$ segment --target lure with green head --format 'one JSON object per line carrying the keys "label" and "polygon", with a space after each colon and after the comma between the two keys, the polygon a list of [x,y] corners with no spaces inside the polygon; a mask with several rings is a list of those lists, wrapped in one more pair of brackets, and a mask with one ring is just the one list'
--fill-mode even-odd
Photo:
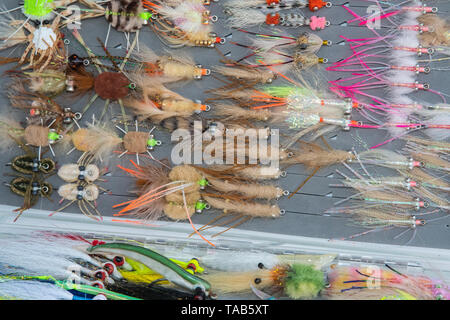
{"label": "lure with green head", "polygon": [[190,273],[169,259],[150,249],[125,243],[110,243],[89,247],[87,251],[94,254],[107,255],[113,254],[123,256],[128,259],[134,260],[143,264],[152,270],[163,276],[169,281],[181,287],[195,292],[200,289],[209,297],[211,297],[211,285],[206,281]]}
{"label": "lure with green head", "polygon": [[24,0],[24,3],[22,11],[24,15],[33,20],[37,20],[41,21],[46,20],[50,20],[54,18],[55,14],[53,13],[53,9],[50,4],[55,0]]}

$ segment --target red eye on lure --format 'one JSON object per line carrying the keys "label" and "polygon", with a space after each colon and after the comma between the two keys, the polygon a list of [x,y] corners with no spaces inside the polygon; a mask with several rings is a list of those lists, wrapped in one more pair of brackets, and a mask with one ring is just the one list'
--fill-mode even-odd
{"label": "red eye on lure", "polygon": [[115,256],[113,259],[113,264],[114,262],[115,266],[120,267],[124,265],[125,261],[125,259],[123,257],[119,256]]}

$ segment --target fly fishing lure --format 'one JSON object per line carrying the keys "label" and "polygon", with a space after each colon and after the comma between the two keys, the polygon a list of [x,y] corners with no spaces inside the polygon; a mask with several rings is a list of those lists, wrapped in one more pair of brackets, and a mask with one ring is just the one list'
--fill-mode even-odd
{"label": "fly fishing lure", "polygon": [[386,264],[386,268],[378,269],[367,267],[332,266],[331,270],[327,274],[329,285],[324,292],[326,297],[331,299],[386,300],[449,300],[449,296],[448,287],[435,280],[422,276],[416,276],[404,274],[399,272]]}
{"label": "fly fishing lure", "polygon": [[38,123],[42,122],[47,125],[53,122],[53,127],[59,130],[63,130],[63,125],[69,125],[82,119],[82,114],[78,112],[73,112],[71,108],[64,108],[50,98],[42,94],[38,93],[28,92],[20,81],[16,81],[9,89],[8,96],[12,106],[16,108],[28,111],[27,121],[30,123]]}
{"label": "fly fishing lure", "polygon": [[253,51],[253,53],[241,59],[243,60],[262,52],[269,52],[276,49],[295,49],[299,52],[306,54],[307,53],[313,54],[318,52],[322,46],[331,46],[333,41],[327,40],[322,40],[322,38],[315,34],[308,32],[302,32],[298,37],[294,37],[275,34],[259,33],[247,31],[239,28],[238,31],[255,37],[252,41],[252,45],[248,46],[233,42],[233,44],[243,47],[247,47]]}
{"label": "fly fishing lure", "polygon": [[292,139],[291,145],[301,137],[309,133],[316,131],[314,139],[339,127],[348,131],[352,127],[363,127],[362,123],[357,121],[351,120],[351,114],[354,109],[358,108],[358,104],[354,103],[351,99],[342,99],[323,95],[317,92],[309,85],[301,85],[294,81],[294,85],[282,85],[278,86],[270,85],[263,86],[252,89],[247,89],[237,90],[225,88],[220,88],[214,92],[218,99],[232,99],[240,104],[243,108],[232,107],[228,105],[219,105],[214,108],[214,113],[224,117],[230,116],[236,120],[239,118],[243,120],[259,118],[260,120],[269,121],[274,124],[300,130]]}
{"label": "fly fishing lure", "polygon": [[344,213],[350,215],[356,224],[369,229],[369,230],[342,239],[342,240],[351,239],[368,234],[372,232],[377,232],[395,228],[402,228],[406,229],[396,236],[395,239],[399,238],[407,232],[412,230],[413,234],[409,241],[404,245],[408,245],[415,237],[418,228],[426,225],[430,220],[419,219],[412,215],[392,213],[383,209],[367,207],[368,208],[339,208],[327,210],[326,213]]}
{"label": "fly fishing lure", "polygon": [[206,255],[199,257],[200,262],[211,271],[236,272],[241,271],[257,271],[262,268],[269,269],[273,269],[278,265],[291,265],[296,264],[311,265],[314,269],[319,270],[328,266],[336,257],[335,255],[305,255],[301,254],[289,255],[278,255],[266,252],[247,252],[243,251],[223,252],[219,250],[215,250],[213,254]]}
{"label": "fly fishing lure", "polygon": [[[282,73],[287,73],[292,66],[297,71],[303,71],[311,69],[312,67],[327,63],[328,59],[322,57],[318,57],[316,54],[323,45],[331,46],[332,42],[327,40],[323,40],[318,36],[312,33],[304,32],[297,38],[272,34],[266,34],[251,32],[240,29],[237,30],[257,37],[254,39],[250,39],[250,45],[233,42],[232,44],[249,49],[251,53],[237,60],[236,65],[245,61],[250,68],[273,68]],[[256,63],[247,60],[253,57],[255,58]],[[227,66],[233,65],[232,63],[228,63]]]}
{"label": "fly fishing lure", "polygon": [[98,122],[89,123],[87,128],[80,128],[72,133],[66,135],[65,143],[73,142],[74,147],[68,151],[68,155],[75,150],[83,152],[83,156],[88,155],[92,156],[92,159],[102,161],[110,158],[116,148],[122,147],[124,151],[120,153],[119,158],[126,154],[134,154],[139,163],[139,155],[144,154],[148,154],[152,156],[150,152],[156,147],[161,145],[161,141],[155,139],[155,137],[152,133],[155,128],[154,127],[148,132],[143,132],[139,131],[139,126],[137,121],[135,121],[136,131],[127,131],[118,126],[115,127],[125,135],[121,138],[106,122],[102,124]]}
{"label": "fly fishing lure", "polygon": [[[423,203],[424,208],[427,204],[431,207],[436,207],[442,209],[446,209],[450,208],[448,201],[436,194],[436,192],[445,191],[446,187],[441,184],[439,180],[434,184],[432,179],[428,182],[415,181],[403,176],[397,177],[390,177],[372,178],[366,179],[362,178],[356,179],[345,176],[345,180],[342,185],[331,185],[334,187],[347,187],[352,188],[358,191],[358,197],[365,197],[364,200],[368,202],[367,197],[370,197],[370,203],[376,203],[379,201],[387,206],[392,205],[386,200],[387,193],[399,194],[396,190],[400,191],[401,198],[395,196],[396,200],[391,203],[394,205],[400,205],[402,198],[406,198],[405,195],[412,195],[412,197],[418,196],[418,199],[425,199],[428,201]],[[420,209],[421,203],[419,202],[416,207],[416,209]],[[409,201],[412,200],[410,196]]]}
{"label": "fly fishing lure", "polygon": [[1,149],[5,150],[16,143],[20,145],[24,144],[28,146],[38,147],[38,158],[39,160],[42,153],[42,148],[48,147],[54,156],[55,156],[52,146],[63,139],[63,135],[59,134],[58,130],[50,128],[54,123],[50,123],[48,126],[42,125],[43,121],[41,119],[41,124],[30,124],[25,128],[13,119],[3,116],[0,119],[0,135],[2,139]]}
{"label": "fly fishing lure", "polygon": [[133,75],[134,83],[136,83],[138,90],[137,96],[128,98],[124,102],[125,106],[131,109],[133,113],[137,116],[140,121],[147,119],[154,123],[159,124],[168,119],[175,118],[188,119],[194,114],[210,110],[211,106],[202,104],[199,100],[193,101],[182,96],[165,87],[161,81],[157,78],[139,75]]}
{"label": "fly fishing lure", "polygon": [[161,78],[165,84],[165,82],[172,82],[184,80],[201,80],[202,78],[211,74],[211,70],[206,68],[199,64],[196,64],[192,58],[186,55],[180,56],[170,53],[159,56],[149,48],[141,45],[139,52],[135,52],[133,55],[136,60],[140,62],[137,68],[137,71],[141,72],[148,76]]}
{"label": "fly fishing lure", "polygon": [[32,175],[35,173],[48,174],[52,174],[56,169],[56,162],[49,158],[42,158],[34,153],[29,147],[23,144],[20,144],[20,148],[26,153],[15,157],[11,162],[5,165],[10,166],[13,170],[26,175]]}
{"label": "fly fishing lure", "polygon": [[[61,203],[65,200],[69,201],[69,202],[48,216],[52,216],[57,213],[62,211],[71,206],[72,204],[77,203],[80,210],[84,215],[97,221],[101,221],[103,219],[101,214],[96,205],[96,200],[100,197],[100,191],[107,192],[107,190],[96,185],[85,181],[81,181],[77,183],[71,183],[60,186],[58,190],[58,195],[62,198],[60,202]],[[96,214],[99,218],[95,217]]]}
{"label": "fly fishing lure", "polygon": [[251,292],[253,287],[259,290],[270,291],[272,295],[276,294],[282,296],[286,296],[292,299],[311,299],[316,298],[325,287],[325,275],[322,271],[314,269],[312,266],[295,263],[291,265],[278,265],[271,269],[268,269],[262,266],[261,270],[245,272],[217,272],[202,276],[220,293],[224,294],[231,293],[240,293]]}
{"label": "fly fishing lure", "polygon": [[134,245],[123,243],[109,243],[92,246],[86,250],[91,254],[107,256],[122,256],[136,261],[153,270],[175,285],[194,293],[199,299],[210,298],[214,298],[210,284],[201,278],[188,272],[174,262],[167,258],[150,249]]}
{"label": "fly fishing lure", "polygon": [[297,8],[309,8],[309,10],[314,12],[319,10],[325,7],[330,8],[333,4],[330,2],[326,2],[322,0],[253,0],[244,2],[237,0],[232,0],[225,3],[225,8],[238,8],[243,9],[247,8],[264,9],[274,11]]}
{"label": "fly fishing lure", "polygon": [[[114,206],[114,208],[124,207],[116,216],[133,215],[146,220],[156,220],[164,215],[173,220],[181,220],[190,219],[194,213],[201,213],[204,209],[215,208],[225,212],[220,218],[221,219],[231,214],[238,215],[230,221],[242,220],[230,228],[230,229],[254,217],[277,218],[284,214],[283,210],[267,201],[278,199],[286,194],[281,188],[268,184],[262,184],[257,180],[270,179],[277,177],[270,169],[259,168],[259,170],[253,170],[253,175],[251,179],[239,174],[239,170],[217,170],[201,168],[188,165],[183,165],[175,167],[170,170],[164,167],[160,168],[152,165],[140,166],[135,165],[135,170],[119,167],[137,178],[138,189],[134,192],[140,197]],[[265,202],[255,201],[259,199]]]}
{"label": "fly fishing lure", "polygon": [[56,164],[53,160],[46,158],[42,159],[42,154],[40,153],[37,155],[25,144],[21,140],[14,137],[15,136],[8,135],[9,138],[17,143],[26,153],[26,154],[15,157],[8,165],[15,171],[28,176],[16,175],[12,175],[16,177],[9,183],[5,184],[14,193],[24,198],[24,204],[19,208],[13,211],[19,213],[14,220],[15,223],[24,211],[28,210],[36,204],[40,197],[44,197],[49,199],[53,191],[53,186],[49,183],[44,181],[45,176],[53,174],[56,168]]}
{"label": "fly fishing lure", "polygon": [[0,14],[4,14],[20,10],[24,16],[26,16],[28,20],[40,22],[47,22],[53,20],[55,17],[60,16],[66,17],[72,13],[66,12],[59,12],[58,10],[63,6],[67,6],[77,1],[75,0],[24,0],[18,7],[11,9],[5,9],[4,11],[0,11]]}
{"label": "fly fishing lure", "polygon": [[33,177],[18,177],[14,178],[11,182],[5,185],[9,187],[12,192],[24,198],[24,204],[19,208],[14,210],[14,212],[19,212],[14,220],[15,223],[23,213],[27,210],[33,207],[38,201],[40,197],[43,197],[49,199],[53,191],[53,188],[51,184],[40,179],[37,175],[33,174]]}
{"label": "fly fishing lure", "polygon": [[[446,20],[438,16],[438,8],[429,6],[419,1],[414,0],[395,5],[383,9],[378,0],[374,0],[377,6],[380,10],[380,14],[375,17],[361,17],[350,10],[346,9],[356,18],[348,23],[359,21],[359,25],[368,25],[378,20],[391,23],[394,29],[420,31],[419,40],[423,46],[448,46],[450,39],[449,33],[450,25]],[[408,23],[407,25],[400,25],[395,21],[399,16],[403,16],[407,18],[404,21]],[[407,3],[410,2],[412,6]],[[389,28],[387,25],[385,28]]]}
{"label": "fly fishing lure", "polygon": [[63,180],[68,183],[58,188],[58,193],[62,198],[60,202],[61,203],[65,200],[69,201],[67,204],[51,214],[52,215],[65,209],[76,202],[83,214],[98,221],[93,212],[101,218],[101,214],[97,209],[96,201],[99,197],[101,192],[107,192],[107,190],[93,183],[97,181],[104,181],[99,177],[102,175],[102,171],[95,165],[91,163],[94,159],[94,155],[86,153],[79,160],[77,164],[64,164],[58,171],[58,176]]}
{"label": "fly fishing lure", "polygon": [[87,183],[91,183],[96,181],[100,179],[102,172],[96,165],[91,163],[93,159],[92,155],[81,157],[79,161],[75,164],[66,164],[60,167],[57,173],[60,178],[66,182],[72,183],[75,182],[86,181]]}
{"label": "fly fishing lure", "polygon": [[[368,110],[378,113],[386,113],[389,117],[389,129],[395,137],[403,133],[408,126],[394,125],[408,122],[408,118],[413,112],[425,118],[425,120],[419,120],[413,117],[411,121],[422,123],[435,120],[428,112],[423,115],[422,110],[401,107],[413,105],[414,101],[408,94],[423,90],[439,95],[445,104],[445,93],[438,92],[430,88],[429,84],[416,81],[417,74],[430,72],[431,68],[419,64],[417,57],[423,54],[433,54],[433,49],[422,47],[421,36],[434,31],[432,26],[417,23],[419,18],[428,16],[421,13],[431,12],[432,8],[418,6],[414,7],[404,6],[395,11],[383,14],[370,20],[387,18],[393,15],[402,14],[403,24],[399,25],[389,19],[395,26],[396,31],[386,36],[382,36],[372,29],[376,37],[361,39],[351,39],[343,38],[350,43],[353,54],[348,58],[335,63],[329,70],[352,72],[354,76],[334,81],[330,81],[332,90],[345,97],[350,97],[362,105]],[[388,98],[374,96],[370,91],[378,88],[384,88],[389,91]],[[353,20],[363,21],[359,24],[366,24],[370,21],[365,19],[348,10],[357,18]],[[448,120],[444,117],[441,124],[442,128],[446,128]],[[390,63],[379,61],[380,58],[388,58]]]}
{"label": "fly fishing lure", "polygon": [[224,44],[226,40],[218,36],[213,32],[213,28],[211,22],[215,22],[218,20],[217,16],[211,16],[210,11],[205,7],[201,1],[193,0],[182,1],[180,0],[174,0],[169,2],[163,1],[153,1],[143,0],[143,6],[152,12],[152,17],[150,25],[152,29],[164,44],[172,48],[179,48],[185,46],[214,47],[218,44]]}
{"label": "fly fishing lure", "polygon": [[10,276],[39,276],[43,274],[47,274],[59,280],[71,279],[78,280],[80,284],[89,284],[93,281],[84,278],[83,275],[93,278],[107,277],[107,273],[101,268],[101,264],[78,248],[85,244],[79,240],[69,239],[59,236],[50,236],[44,233],[35,232],[31,233],[14,233],[6,232],[2,233],[0,241],[4,249],[0,255],[0,274]]}
{"label": "fly fishing lure", "polygon": [[348,166],[345,166],[358,177],[356,178],[351,178],[340,171],[336,171],[345,178],[342,185],[331,185],[334,187],[349,187],[355,189],[358,193],[336,203],[340,204],[350,199],[362,199],[364,202],[363,206],[367,205],[374,208],[382,204],[385,210],[393,210],[398,211],[402,208],[408,208],[418,210],[429,207],[447,210],[450,208],[448,201],[437,193],[446,191],[445,182],[438,179],[436,181],[432,178],[426,182],[419,178],[418,181],[410,179],[413,175],[406,175],[390,177],[374,177],[361,163],[360,165],[368,177],[364,177]]}
{"label": "fly fishing lure", "polygon": [[[425,169],[438,170],[448,171],[448,163],[445,161],[442,167],[431,162],[417,160],[417,159],[403,155],[393,151],[382,149],[377,150],[374,149],[359,153],[359,163],[368,164],[386,167],[395,169],[410,170],[417,168]],[[351,162],[352,160],[348,161]]]}
{"label": "fly fishing lure", "polygon": [[229,28],[240,28],[256,26],[260,25],[288,27],[292,28],[305,27],[310,27],[311,30],[321,30],[330,25],[330,22],[324,17],[313,16],[308,18],[299,13],[270,13],[266,14],[260,10],[254,9],[246,9],[231,7],[224,10],[229,16],[227,20]]}
{"label": "fly fishing lure", "polygon": [[[33,26],[28,22],[30,18],[25,21],[17,20],[8,15],[0,17],[0,39],[2,43],[0,46],[0,50],[22,44],[28,44],[18,63],[21,65],[28,61],[28,65],[23,67],[24,69],[31,68],[35,68],[41,71],[48,67],[54,56],[57,51],[57,47],[61,46],[62,40],[61,34],[59,30],[61,17],[57,16],[52,23],[47,25],[41,25],[37,28]],[[19,28],[15,30],[18,25]],[[28,34],[24,31],[26,30]],[[28,1],[32,2],[33,0]]]}

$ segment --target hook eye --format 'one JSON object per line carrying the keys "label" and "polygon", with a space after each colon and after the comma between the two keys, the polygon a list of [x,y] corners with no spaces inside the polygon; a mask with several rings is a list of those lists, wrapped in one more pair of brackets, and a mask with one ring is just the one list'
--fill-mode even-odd
{"label": "hook eye", "polygon": [[424,69],[424,73],[428,74],[428,73],[432,72],[431,71],[430,67],[425,67]]}
{"label": "hook eye", "polygon": [[437,13],[438,12],[438,8],[436,7],[432,7],[431,12],[433,13]]}
{"label": "hook eye", "polygon": [[284,190],[283,193],[284,196],[287,196],[291,193],[287,190]]}
{"label": "hook eye", "polygon": [[282,177],[286,177],[287,176],[287,172],[286,171],[282,171],[280,175]]}
{"label": "hook eye", "polygon": [[326,21],[325,24],[326,28],[327,27],[331,25],[331,22],[330,21]]}
{"label": "hook eye", "polygon": [[424,89],[426,90],[430,89],[430,85],[427,83],[426,82],[423,86]]}
{"label": "hook eye", "polygon": [[78,112],[74,114],[74,119],[77,120],[81,120],[82,116],[82,113]]}
{"label": "hook eye", "polygon": [[332,7],[332,3],[331,2],[327,2],[325,5],[326,8],[328,8]]}
{"label": "hook eye", "polygon": [[64,44],[69,45],[71,44],[69,43],[71,43],[69,39],[65,39],[64,42]]}
{"label": "hook eye", "polygon": [[217,22],[218,20],[218,16],[214,15],[215,16],[211,16],[210,19],[212,22]]}
{"label": "hook eye", "polygon": [[280,216],[284,216],[286,213],[285,209],[281,209],[280,212]]}
{"label": "hook eye", "polygon": [[323,61],[322,63],[324,64],[328,63],[329,60],[327,58],[323,58],[322,62]]}
{"label": "hook eye", "polygon": [[211,110],[211,106],[210,105],[206,105],[205,108],[205,110],[203,111],[207,112]]}
{"label": "hook eye", "polygon": [[135,90],[137,86],[136,85],[135,83],[130,83],[129,86],[130,89]]}
{"label": "hook eye", "polygon": [[223,45],[224,44],[226,43],[226,39],[225,38],[221,38],[219,43]]}
{"label": "hook eye", "polygon": [[90,64],[90,63],[89,59],[84,59],[83,62],[84,67],[85,66],[89,66]]}
{"label": "hook eye", "polygon": [[159,146],[163,145],[162,144],[162,141],[158,140],[157,142],[156,140],[156,145]]}

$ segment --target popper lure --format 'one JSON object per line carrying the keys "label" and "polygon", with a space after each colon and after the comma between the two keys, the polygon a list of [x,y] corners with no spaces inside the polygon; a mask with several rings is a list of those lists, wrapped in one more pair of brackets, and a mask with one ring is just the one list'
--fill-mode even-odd
{"label": "popper lure", "polygon": [[118,255],[132,259],[141,263],[158,273],[164,276],[170,282],[182,288],[186,289],[199,295],[203,295],[207,298],[211,298],[215,296],[211,293],[211,287],[210,283],[188,272],[178,265],[169,259],[147,248],[123,243],[110,243],[93,246],[87,249],[89,253],[109,256],[112,255]]}

